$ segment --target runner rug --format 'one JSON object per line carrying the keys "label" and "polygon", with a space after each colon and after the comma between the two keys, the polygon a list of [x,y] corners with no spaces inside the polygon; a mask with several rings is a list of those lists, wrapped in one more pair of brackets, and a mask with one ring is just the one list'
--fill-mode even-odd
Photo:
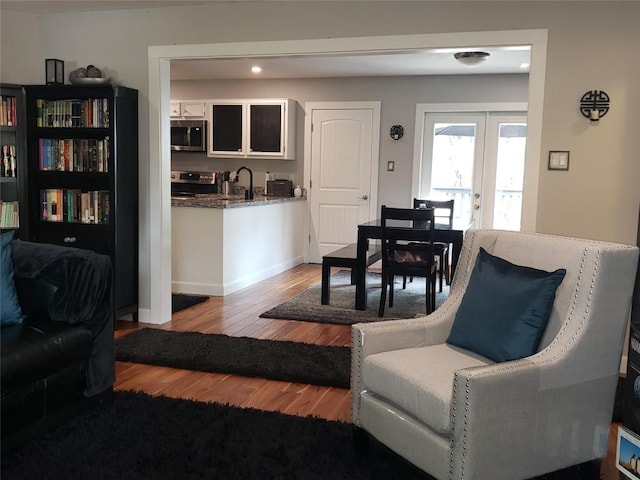
{"label": "runner rug", "polygon": [[197,332],[179,332],[145,328],[133,332],[116,340],[116,360],[205,372],[226,373],[299,383],[349,388],[350,380],[350,347],[324,346],[295,342],[266,340],[244,337],[235,337],[218,334],[205,334]]}

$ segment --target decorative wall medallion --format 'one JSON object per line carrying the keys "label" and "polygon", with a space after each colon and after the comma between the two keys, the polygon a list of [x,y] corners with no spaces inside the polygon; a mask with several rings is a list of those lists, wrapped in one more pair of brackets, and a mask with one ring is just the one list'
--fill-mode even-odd
{"label": "decorative wall medallion", "polygon": [[393,125],[390,130],[390,135],[394,140],[398,140],[403,137],[404,131],[403,127],[400,125]]}
{"label": "decorative wall medallion", "polygon": [[604,116],[608,112],[610,104],[610,99],[607,93],[603,91],[594,90],[585,93],[582,97],[580,103],[580,110],[582,115],[590,120],[595,121]]}

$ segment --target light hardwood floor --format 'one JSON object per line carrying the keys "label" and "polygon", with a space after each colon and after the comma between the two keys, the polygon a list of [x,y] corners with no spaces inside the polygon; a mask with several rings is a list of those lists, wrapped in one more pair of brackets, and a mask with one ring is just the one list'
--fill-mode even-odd
{"label": "light hardwood floor", "polygon": [[[159,326],[119,320],[116,332],[116,339],[138,328],[148,327],[179,331],[193,331],[278,340],[284,340],[336,346],[351,346],[350,326],[259,318],[261,313],[276,306],[303,291],[321,279],[321,265],[304,264],[252,286],[224,297],[212,297],[206,302],[173,314],[171,322]],[[224,403],[242,407],[251,407],[303,416],[311,415],[332,420],[350,421],[350,390],[336,388],[308,385],[223,374],[195,372],[121,362],[116,362],[116,390],[139,390],[150,394]]]}
{"label": "light hardwood floor", "polygon": [[[304,264],[245,289],[224,297],[212,297],[206,302],[174,314],[171,321],[160,326],[126,321],[117,321],[116,339],[137,329],[146,327],[180,331],[193,331],[278,340],[284,340],[336,346],[351,346],[350,326],[259,318],[261,313],[280,304],[321,280],[321,265]],[[314,416],[331,420],[350,421],[350,390],[328,387],[308,385],[223,374],[196,372],[116,361],[116,390],[135,390],[154,395],[164,395],[172,397],[224,403],[241,407],[249,407],[302,416]],[[618,425],[614,424],[611,429],[609,452],[602,465],[602,480],[615,480],[619,478],[615,465],[615,446]]]}

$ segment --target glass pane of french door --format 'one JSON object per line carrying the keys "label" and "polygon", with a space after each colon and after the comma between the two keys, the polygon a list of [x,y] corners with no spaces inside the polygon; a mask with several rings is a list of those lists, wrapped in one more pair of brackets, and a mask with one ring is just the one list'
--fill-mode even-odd
{"label": "glass pane of french door", "polygon": [[521,225],[522,197],[524,172],[526,137],[526,119],[522,117],[513,121],[501,121],[500,118],[496,118],[498,134],[497,143],[495,187],[492,228],[519,231]]}
{"label": "glass pane of french door", "polygon": [[422,176],[421,180],[420,197],[438,200],[454,199],[454,228],[465,228],[478,222],[476,204],[480,194],[482,175],[483,150],[485,129],[485,114],[429,114],[425,122]]}

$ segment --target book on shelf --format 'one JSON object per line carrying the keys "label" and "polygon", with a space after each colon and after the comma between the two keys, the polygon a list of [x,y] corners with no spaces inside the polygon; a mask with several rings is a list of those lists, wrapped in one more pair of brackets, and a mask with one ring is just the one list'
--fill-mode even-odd
{"label": "book on shelf", "polygon": [[17,177],[17,166],[16,149],[15,145],[4,144],[6,145],[2,145],[2,151],[0,159],[0,176],[5,177]]}
{"label": "book on shelf", "polygon": [[0,126],[16,126],[16,98],[13,96],[2,96],[0,102]]}
{"label": "book on shelf", "polygon": [[0,201],[0,228],[19,228],[19,201]]}
{"label": "book on shelf", "polygon": [[39,170],[46,171],[93,172],[104,173],[108,173],[109,147],[109,137],[102,139],[53,139],[39,138]]}
{"label": "book on shelf", "polygon": [[107,98],[91,99],[76,99],[52,100],[36,99],[36,124],[38,127],[71,128],[108,128],[110,123]]}
{"label": "book on shelf", "polygon": [[82,191],[79,189],[43,189],[40,193],[41,206],[42,206],[41,220],[53,222],[83,223],[102,224],[109,223],[110,208],[109,191],[104,190],[90,191]]}

